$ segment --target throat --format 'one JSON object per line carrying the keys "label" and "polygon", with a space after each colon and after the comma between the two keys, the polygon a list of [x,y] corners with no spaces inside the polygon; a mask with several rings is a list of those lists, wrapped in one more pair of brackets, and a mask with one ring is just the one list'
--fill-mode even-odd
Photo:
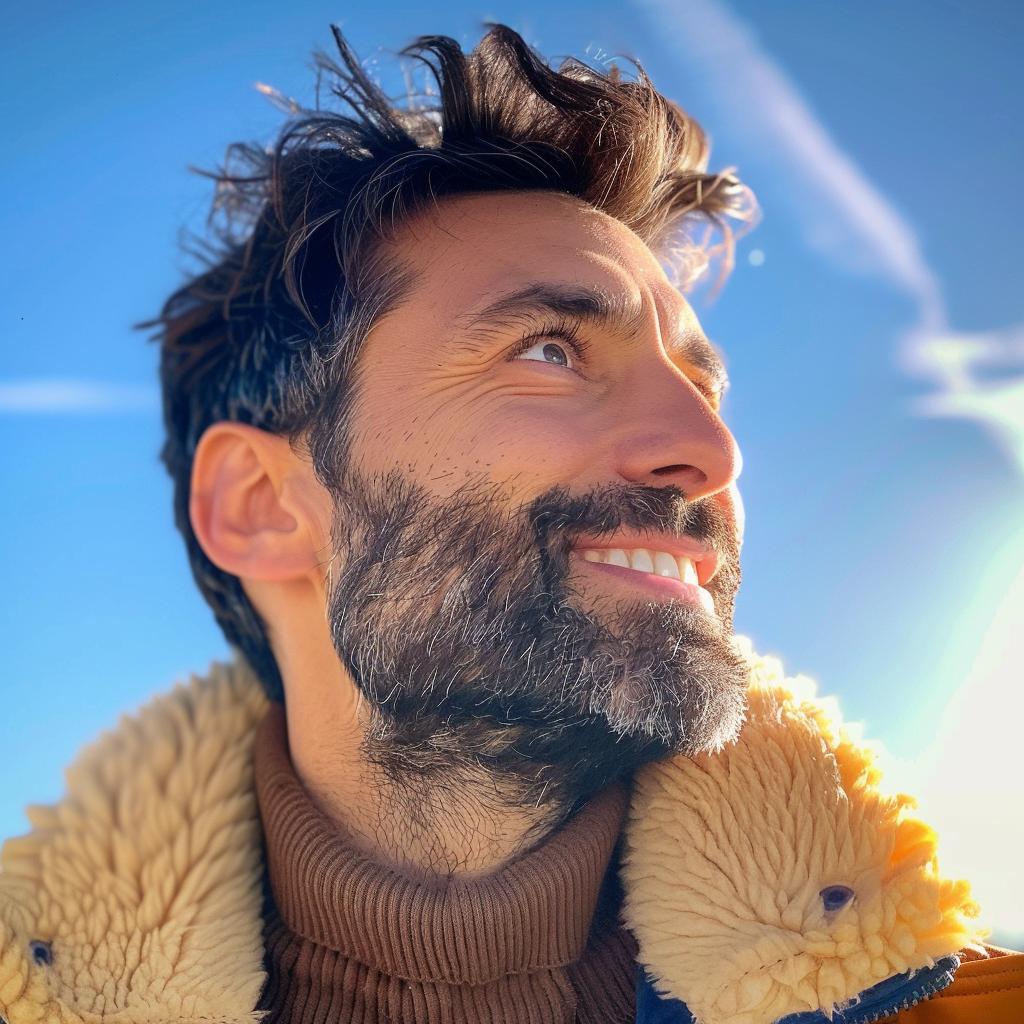
{"label": "throat", "polygon": [[357,832],[362,842],[372,846],[373,855],[394,865],[405,873],[426,878],[433,876],[470,878],[489,874],[536,846],[557,826],[561,817],[549,807],[523,807],[503,798],[501,787],[481,773],[474,777],[465,772],[452,771],[439,775],[412,776],[378,781],[372,793],[372,803],[361,812],[359,823],[346,822],[350,830]]}
{"label": "throat", "polygon": [[489,874],[537,845],[566,818],[569,810],[558,801],[544,799],[544,782],[489,769],[477,758],[467,757],[465,736],[460,743],[440,730],[432,735],[429,743],[403,744],[388,729],[370,729],[362,748],[356,786],[346,786],[344,793],[323,778],[306,786],[321,810],[343,827],[367,854],[407,875],[424,879],[457,876],[467,878]]}

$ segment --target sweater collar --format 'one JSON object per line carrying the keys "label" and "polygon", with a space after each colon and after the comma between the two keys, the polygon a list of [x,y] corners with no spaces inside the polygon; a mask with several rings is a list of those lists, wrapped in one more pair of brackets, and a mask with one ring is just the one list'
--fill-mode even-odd
{"label": "sweater collar", "polygon": [[408,877],[362,853],[342,829],[315,806],[296,775],[289,756],[284,708],[275,704],[260,729],[255,748],[256,791],[265,832],[270,885],[282,919],[292,932],[391,976],[412,981],[478,985],[512,974],[565,966],[578,960],[584,949],[603,879],[625,817],[626,787],[617,783],[599,794],[539,846],[490,875],[464,880],[440,876],[435,884]]}

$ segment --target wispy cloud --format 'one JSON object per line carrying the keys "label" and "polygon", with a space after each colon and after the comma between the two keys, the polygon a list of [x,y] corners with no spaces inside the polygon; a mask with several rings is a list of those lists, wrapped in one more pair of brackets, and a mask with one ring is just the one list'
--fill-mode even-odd
{"label": "wispy cloud", "polygon": [[[880,275],[913,299],[918,319],[901,340],[905,367],[935,387],[915,408],[921,414],[966,417],[982,424],[1024,474],[1024,325],[983,333],[955,332],[948,324],[940,285],[912,228],[832,138],[777,63],[761,47],[754,32],[719,0],[634,0],[653,19],[663,40],[702,78],[720,119],[736,138],[756,149],[760,162],[774,164],[775,178],[790,184],[791,207],[809,245],[844,268]],[[1024,879],[993,851],[1018,849],[1024,837],[1024,805],[1016,762],[1018,743],[1014,732],[1022,714],[1018,638],[1024,615],[1024,568],[1011,585],[978,648],[973,669],[949,705],[933,742],[913,761],[893,764],[943,833],[948,868],[968,875],[992,925],[1010,933],[1024,934]],[[962,767],[985,763],[986,783],[964,791]],[[1016,565],[1024,563],[1024,533],[1005,554]]]}
{"label": "wispy cloud", "polygon": [[917,401],[915,408],[924,415],[970,418],[984,424],[1009,455],[1014,464],[1024,473],[1024,324],[989,332],[928,334],[918,333],[909,340],[906,353],[908,365],[920,375],[933,380],[939,389]]}
{"label": "wispy cloud", "polygon": [[15,414],[105,414],[156,411],[159,407],[159,395],[156,386],[124,384],[73,379],[35,379],[31,380],[0,381],[0,413]]}

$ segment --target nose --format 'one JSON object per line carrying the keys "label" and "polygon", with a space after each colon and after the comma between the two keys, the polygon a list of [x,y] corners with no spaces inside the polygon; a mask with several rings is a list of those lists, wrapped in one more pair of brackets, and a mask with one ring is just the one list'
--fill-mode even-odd
{"label": "nose", "polygon": [[727,491],[738,477],[743,462],[735,439],[709,401],[679,367],[664,357],[647,364],[641,372],[636,372],[621,394],[621,406],[616,413],[618,424],[615,452],[618,475],[628,482],[656,486],[676,485],[689,501]]}

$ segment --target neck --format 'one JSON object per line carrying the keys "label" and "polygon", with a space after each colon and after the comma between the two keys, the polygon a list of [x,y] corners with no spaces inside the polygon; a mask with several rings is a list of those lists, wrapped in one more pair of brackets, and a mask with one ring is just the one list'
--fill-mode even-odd
{"label": "neck", "polygon": [[463,765],[435,765],[435,770],[422,776],[413,770],[395,773],[391,756],[384,767],[364,744],[361,762],[341,777],[334,773],[301,776],[306,788],[322,811],[342,826],[367,853],[412,875],[476,877],[492,872],[535,845],[550,831],[558,819],[551,808],[522,807],[504,796],[500,782]]}
{"label": "neck", "polygon": [[[523,800],[523,787],[480,769],[460,755],[458,742],[432,743],[430,751],[413,751],[381,726],[333,651],[320,642],[299,645],[303,658],[278,657],[285,683],[288,739],[293,766],[302,784],[323,813],[342,826],[370,856],[410,873],[472,876],[491,872],[539,842],[561,819],[557,807]],[[325,652],[311,662],[310,651]]]}
{"label": "neck", "polygon": [[423,737],[400,737],[377,718],[336,654],[325,615],[323,590],[304,584],[266,586],[248,582],[246,591],[269,627],[271,643],[283,677],[286,698],[288,747],[295,773],[320,810],[344,829],[373,858],[413,874],[474,876],[491,872],[538,843],[564,816],[553,801],[539,802],[523,781],[484,770],[464,753],[471,745],[477,752],[516,741],[514,736],[481,733],[473,738],[445,734],[443,729],[428,729]]}
{"label": "neck", "polygon": [[403,1020],[455,1024],[529,1020],[535,1024],[556,1024],[570,1020],[628,1020],[634,1008],[635,943],[616,923],[621,895],[610,862],[626,813],[626,788],[611,785],[536,848],[481,877],[415,877],[363,852],[349,831],[322,813],[296,775],[288,748],[284,710],[275,706],[261,725],[254,750],[255,787],[266,840],[266,860],[272,898],[266,903],[266,945],[269,980],[259,1007],[276,1020],[392,1020],[386,1009],[396,1008]]}

